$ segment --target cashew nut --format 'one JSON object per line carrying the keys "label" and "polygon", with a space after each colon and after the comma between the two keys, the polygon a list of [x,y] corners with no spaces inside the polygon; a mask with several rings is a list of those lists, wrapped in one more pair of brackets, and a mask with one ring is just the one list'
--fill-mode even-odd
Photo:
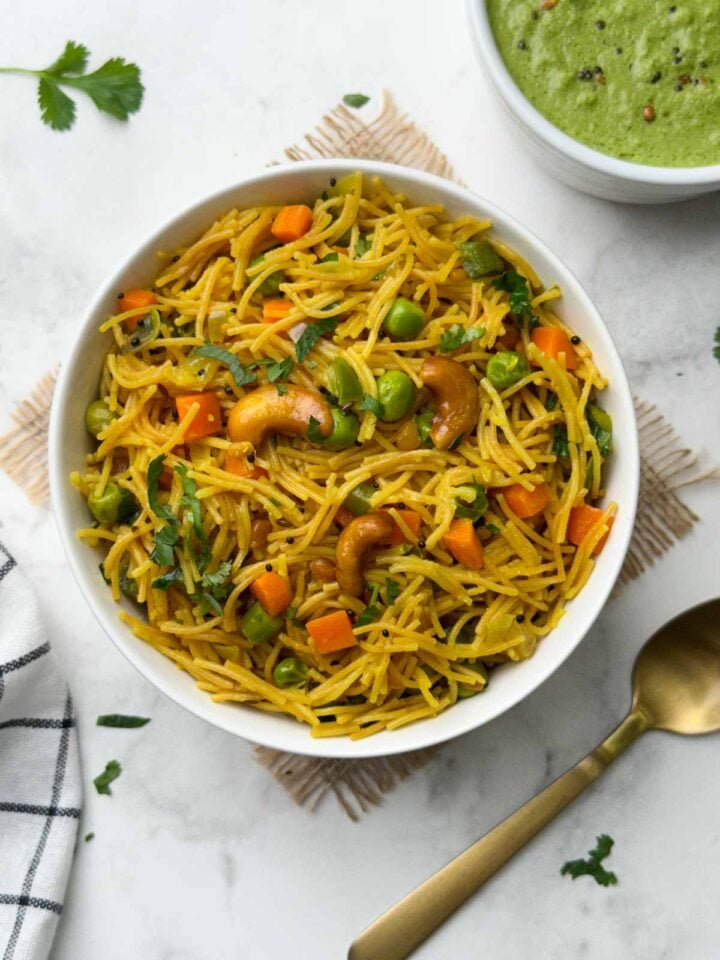
{"label": "cashew nut", "polygon": [[267,435],[278,433],[298,435],[306,435],[311,417],[317,421],[320,434],[326,438],[333,430],[333,421],[329,406],[318,392],[288,383],[282,396],[273,385],[262,386],[248,393],[235,404],[229,416],[227,428],[228,435],[233,442],[249,441],[256,449]]}
{"label": "cashew nut", "polygon": [[420,370],[420,377],[424,385],[431,389],[435,398],[436,410],[431,422],[430,436],[435,446],[440,449],[448,449],[461,435],[470,433],[477,426],[480,409],[477,383],[465,366],[458,362],[444,357],[433,356],[425,359]]}
{"label": "cashew nut", "polygon": [[309,562],[310,575],[312,580],[327,583],[335,581],[336,577],[336,571],[335,564],[328,557],[318,557]]}
{"label": "cashew nut", "polygon": [[356,517],[347,525],[338,538],[336,549],[336,563],[337,581],[342,591],[347,594],[357,596],[362,593],[364,581],[362,573],[362,569],[366,554],[374,546],[388,543],[395,525],[390,513],[376,512]]}

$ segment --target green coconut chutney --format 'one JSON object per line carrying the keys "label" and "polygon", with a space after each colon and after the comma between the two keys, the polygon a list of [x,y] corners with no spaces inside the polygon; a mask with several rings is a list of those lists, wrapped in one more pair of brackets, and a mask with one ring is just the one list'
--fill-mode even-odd
{"label": "green coconut chutney", "polygon": [[700,166],[720,163],[720,3],[716,0],[543,0],[486,0],[492,28],[502,57],[521,91],[548,120],[577,140],[600,151],[628,161],[659,166]]}

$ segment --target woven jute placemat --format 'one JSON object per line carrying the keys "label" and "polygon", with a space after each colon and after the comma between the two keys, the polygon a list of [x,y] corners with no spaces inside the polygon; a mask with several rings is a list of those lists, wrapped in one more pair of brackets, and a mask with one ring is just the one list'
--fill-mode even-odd
{"label": "woven jute placemat", "polygon": [[[672,428],[651,403],[635,399],[641,454],[640,502],[632,542],[618,582],[618,588],[640,575],[692,529],[699,517],[679,498],[678,492],[689,485],[720,476],[716,470],[703,470],[695,453],[684,446]],[[331,793],[351,819],[357,820],[400,782],[430,761],[436,751],[431,749],[385,758],[365,760],[328,760],[294,755],[258,747],[255,754],[296,802],[313,810]],[[286,149],[285,158],[293,161],[341,157],[379,160],[417,168],[460,182],[446,156],[407,116],[400,114],[390,97],[385,95],[379,116],[366,124],[358,114],[341,105],[332,110],[302,144]],[[47,437],[50,407],[57,373],[54,369],[39,382],[31,396],[19,405],[11,415],[15,425],[0,441],[0,467],[23,488],[32,502],[39,505],[48,500]]]}

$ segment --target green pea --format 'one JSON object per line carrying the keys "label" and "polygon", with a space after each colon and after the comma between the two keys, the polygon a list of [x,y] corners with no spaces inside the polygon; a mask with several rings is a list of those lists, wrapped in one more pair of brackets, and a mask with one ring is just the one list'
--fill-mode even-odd
{"label": "green pea", "polygon": [[85,414],[85,421],[86,427],[90,434],[97,438],[100,433],[117,417],[111,412],[109,406],[103,400],[97,400],[90,403],[87,408]]}
{"label": "green pea", "polygon": [[415,303],[402,296],[395,300],[383,321],[383,326],[388,335],[394,340],[407,341],[415,339],[425,324],[425,315],[422,309]]}
{"label": "green pea", "polygon": [[327,384],[330,391],[336,397],[341,406],[362,400],[363,394],[362,388],[356,372],[348,361],[341,357],[337,357],[328,368],[327,375]]}
{"label": "green pea", "polygon": [[364,482],[353,488],[344,501],[343,506],[356,516],[362,515],[368,513],[371,509],[370,502],[375,492],[375,489],[370,482]]}
{"label": "green pea", "polygon": [[[260,285],[257,289],[261,296],[269,297],[276,296],[280,291],[280,284],[286,281],[285,273],[281,270],[279,270],[270,274]],[[264,262],[265,256],[261,254],[251,259],[248,265],[253,267]]]}
{"label": "green pea", "polygon": [[420,412],[416,418],[416,424],[422,444],[426,443],[429,439],[432,426],[432,421],[434,414],[434,410],[428,408]]}
{"label": "green pea", "polygon": [[484,679],[485,683],[482,685],[473,685],[462,683],[458,683],[458,689],[457,693],[458,699],[462,699],[471,697],[483,690],[487,684],[487,672],[484,666],[480,663],[468,663],[463,665],[477,673]]}
{"label": "green pea", "polygon": [[323,441],[322,446],[326,449],[334,452],[346,449],[354,444],[358,437],[360,425],[358,417],[352,413],[345,413],[340,408],[332,407],[331,412],[333,423],[332,433]]}
{"label": "green pea", "polygon": [[138,584],[136,580],[128,576],[129,565],[129,561],[124,561],[121,565],[119,571],[119,586],[122,593],[131,598],[137,598],[138,590]]}
{"label": "green pea", "polygon": [[273,617],[269,615],[258,601],[253,601],[241,619],[241,630],[247,641],[252,644],[267,642],[275,637],[283,627],[284,621],[281,617]]}
{"label": "green pea", "polygon": [[117,523],[120,515],[121,506],[123,499],[123,491],[117,484],[111,481],[106,484],[102,491],[100,485],[96,486],[88,497],[88,506],[95,519],[102,523]]}
{"label": "green pea", "polygon": [[415,388],[413,382],[407,374],[398,370],[392,370],[384,373],[377,379],[377,397],[383,408],[383,414],[380,418],[385,422],[395,422],[400,420],[408,414],[415,400]]}
{"label": "green pea", "polygon": [[281,688],[284,688],[301,684],[306,681],[308,674],[308,668],[306,664],[297,657],[288,657],[278,662],[275,667],[273,673],[273,678],[276,685]]}
{"label": "green pea", "polygon": [[101,493],[99,485],[94,488],[88,498],[88,506],[95,519],[102,523],[111,523],[130,524],[137,516],[140,509],[137,501],[131,492],[110,480]]}
{"label": "green pea", "polygon": [[487,365],[486,374],[492,385],[497,389],[504,390],[514,385],[530,373],[530,367],[526,358],[518,353],[510,351],[506,352],[501,351],[490,358]]}

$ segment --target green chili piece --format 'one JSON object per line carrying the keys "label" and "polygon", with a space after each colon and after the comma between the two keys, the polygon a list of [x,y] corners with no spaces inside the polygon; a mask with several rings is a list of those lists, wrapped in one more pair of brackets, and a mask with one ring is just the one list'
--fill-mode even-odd
{"label": "green chili piece", "polygon": [[327,384],[330,391],[336,397],[341,406],[360,401],[363,396],[361,384],[355,371],[348,361],[341,357],[337,357],[330,366],[327,372]]}
{"label": "green chili piece", "polygon": [[364,482],[353,488],[344,501],[343,506],[356,516],[362,515],[368,513],[371,509],[370,502],[376,490],[370,482]]}
{"label": "green chili piece", "polygon": [[307,680],[308,672],[308,668],[306,664],[297,657],[289,657],[281,660],[276,664],[273,673],[273,678],[276,685],[281,688],[285,688],[302,684]]}
{"label": "green chili piece", "polygon": [[503,261],[491,246],[486,239],[473,240],[459,244],[460,259],[461,265],[468,277],[475,279],[495,273],[500,273],[503,269]]}
{"label": "green chili piece", "polygon": [[331,434],[322,441],[322,446],[329,451],[337,452],[353,446],[358,437],[360,426],[359,418],[353,413],[347,413],[336,407],[332,407],[331,412],[333,427]]}
{"label": "green chili piece", "polygon": [[281,617],[273,617],[269,615],[258,601],[254,601],[248,608],[241,620],[241,629],[244,636],[249,643],[254,644],[266,642],[274,638],[283,627],[284,621]]}

